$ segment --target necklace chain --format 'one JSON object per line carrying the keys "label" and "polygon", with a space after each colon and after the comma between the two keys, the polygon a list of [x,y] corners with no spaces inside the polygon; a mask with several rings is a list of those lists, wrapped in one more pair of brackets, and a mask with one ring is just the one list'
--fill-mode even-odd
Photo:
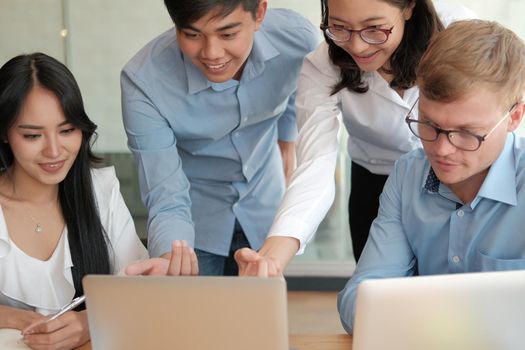
{"label": "necklace chain", "polygon": [[34,231],[34,232],[38,233],[42,233],[44,230],[43,226],[39,223],[31,213],[29,210],[28,206],[26,204],[27,213],[31,219],[35,224],[36,225]]}
{"label": "necklace chain", "polygon": [[[15,195],[16,191],[14,183],[12,185],[12,193],[10,201],[13,200],[17,201],[22,205],[24,210],[31,220],[32,220],[35,225],[34,230],[35,233],[39,234],[43,232],[44,232],[44,227],[39,220],[36,219],[33,215],[30,209],[31,209],[29,205],[30,201],[21,199],[21,198],[16,199]],[[53,207],[53,206],[57,204],[57,199],[56,199],[47,203],[43,203],[49,205],[48,209],[44,211],[44,217],[48,214]]]}
{"label": "necklace chain", "polygon": [[[28,202],[20,201],[23,206],[27,215],[28,215],[35,225],[34,232],[38,234],[44,232],[44,227],[40,222],[40,221],[35,218],[36,217],[32,215],[29,205],[26,203]],[[50,202],[49,206],[52,207],[54,203]],[[52,209],[48,209],[45,213],[46,214]]]}
{"label": "necklace chain", "polygon": [[[28,215],[31,219],[35,225],[34,232],[38,234],[44,232],[44,228],[40,221],[35,218],[32,214],[31,212],[28,204],[24,202],[23,204],[25,207]],[[48,204],[50,206],[49,207],[45,212],[45,214],[48,214],[52,207],[53,207],[54,201],[53,201]]]}

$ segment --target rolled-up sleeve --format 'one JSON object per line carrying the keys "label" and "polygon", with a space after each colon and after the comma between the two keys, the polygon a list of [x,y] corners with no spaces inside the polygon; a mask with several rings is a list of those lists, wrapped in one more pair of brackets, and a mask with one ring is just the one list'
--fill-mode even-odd
{"label": "rolled-up sleeve", "polygon": [[278,138],[280,141],[291,142],[295,141],[297,137],[297,129],[295,107],[295,99],[296,93],[294,92],[288,99],[287,107],[283,113],[280,117],[278,123]]}

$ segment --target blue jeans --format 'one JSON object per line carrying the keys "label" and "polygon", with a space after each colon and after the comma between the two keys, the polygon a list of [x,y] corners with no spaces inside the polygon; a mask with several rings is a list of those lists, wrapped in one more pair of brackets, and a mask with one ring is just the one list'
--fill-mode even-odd
{"label": "blue jeans", "polygon": [[229,254],[227,257],[207,252],[202,250],[196,249],[195,250],[197,256],[199,267],[199,275],[208,276],[233,276],[238,275],[238,267],[233,256],[236,250],[246,247],[250,247],[243,230],[237,220],[235,222],[234,231],[230,247]]}

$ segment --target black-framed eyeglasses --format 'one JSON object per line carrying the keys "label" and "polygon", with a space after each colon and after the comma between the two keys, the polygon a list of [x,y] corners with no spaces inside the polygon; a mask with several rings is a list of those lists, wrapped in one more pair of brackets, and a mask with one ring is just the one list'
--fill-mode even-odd
{"label": "black-framed eyeglasses", "polygon": [[377,45],[385,43],[388,39],[394,27],[393,25],[390,29],[381,29],[374,27],[369,27],[359,30],[354,30],[345,28],[341,26],[326,26],[322,25],[320,28],[323,30],[327,37],[336,42],[344,42],[349,41],[354,33],[359,34],[362,40],[368,44]]}
{"label": "black-framed eyeglasses", "polygon": [[510,109],[494,126],[491,130],[484,135],[478,135],[465,130],[446,130],[433,125],[429,122],[423,122],[414,118],[412,112],[418,101],[417,99],[405,119],[405,120],[412,133],[417,137],[424,141],[433,142],[438,139],[440,134],[445,134],[449,142],[456,148],[466,151],[475,151],[479,149],[481,145],[496,129],[511,113],[514,108],[517,104],[514,104]]}

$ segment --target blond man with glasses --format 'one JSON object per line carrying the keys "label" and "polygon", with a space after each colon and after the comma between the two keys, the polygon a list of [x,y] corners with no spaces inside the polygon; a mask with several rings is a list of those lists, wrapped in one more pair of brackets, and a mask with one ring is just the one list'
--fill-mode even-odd
{"label": "blond man with glasses", "polygon": [[421,60],[417,73],[420,96],[405,119],[411,132],[421,140],[423,147],[402,157],[397,161],[381,195],[379,212],[371,227],[370,234],[355,273],[339,296],[338,307],[343,325],[351,334],[357,285],[365,279],[501,270],[525,269],[525,237],[522,233],[525,222],[525,141],[514,133],[523,118],[524,108],[523,95],[525,88],[525,45],[513,32],[494,22],[473,20],[454,23],[435,37]]}

